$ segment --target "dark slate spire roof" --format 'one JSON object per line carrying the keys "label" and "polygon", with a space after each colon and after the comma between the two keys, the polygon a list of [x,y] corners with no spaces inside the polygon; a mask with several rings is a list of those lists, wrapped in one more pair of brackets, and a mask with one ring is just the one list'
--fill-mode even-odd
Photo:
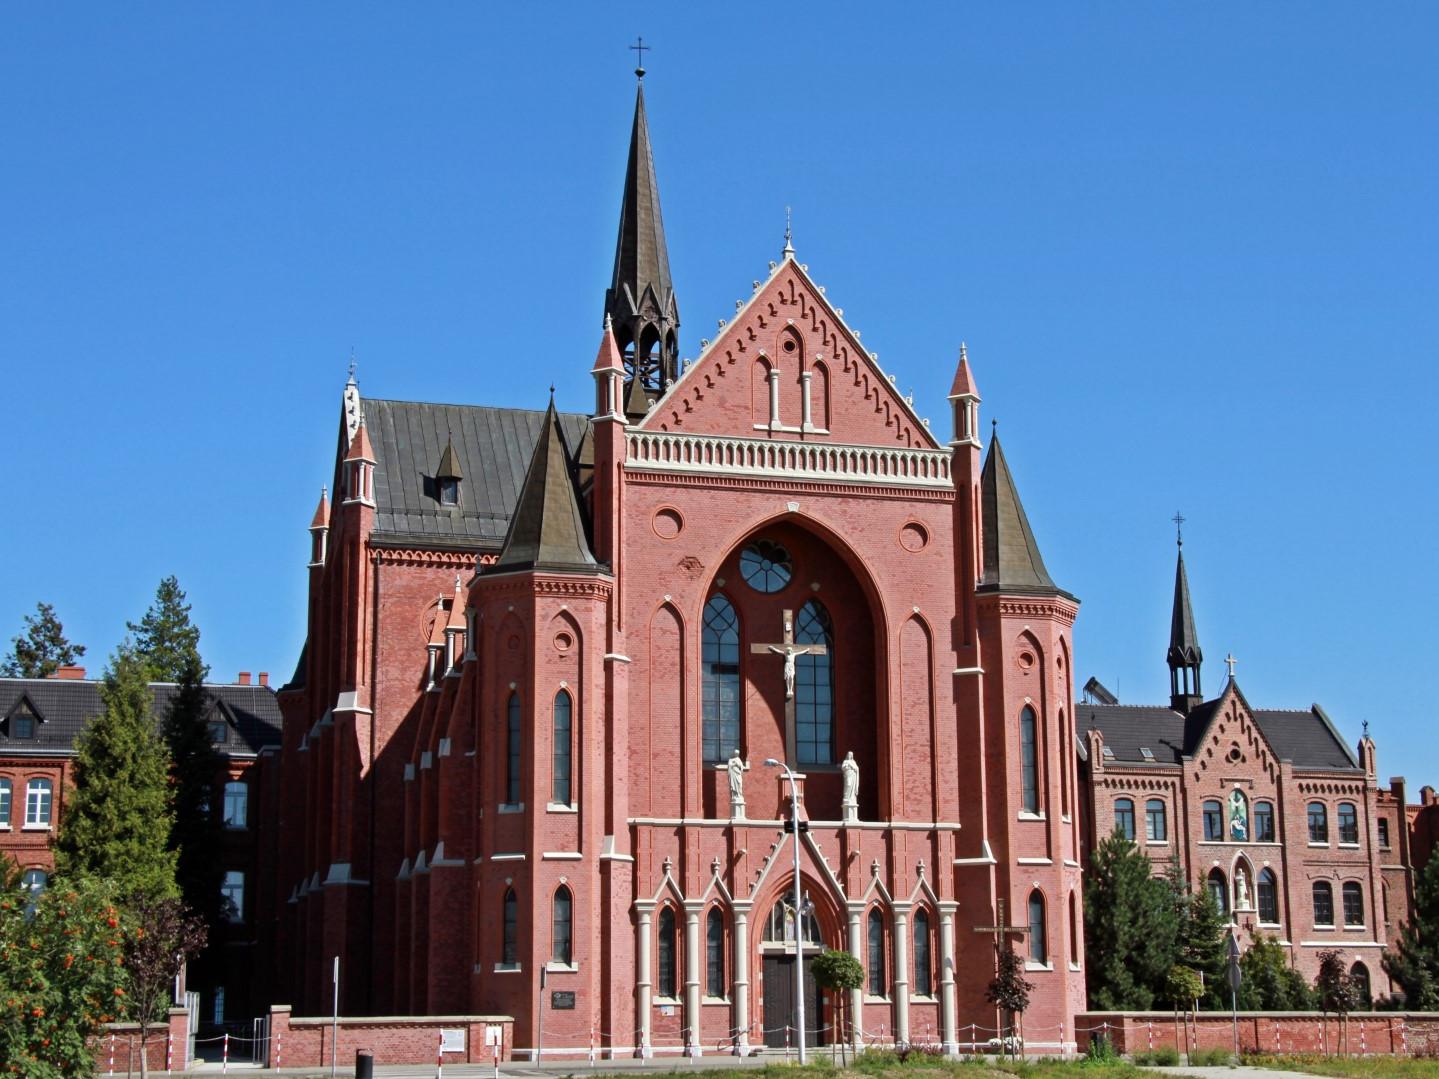
{"label": "dark slate spire roof", "polygon": [[639,313],[645,288],[651,288],[662,312],[673,293],[658,190],[649,137],[642,83],[637,93],[612,282],[606,305],[618,322],[623,316],[613,302],[623,297],[628,300],[629,313]]}
{"label": "dark slate spire roof", "polygon": [[1170,641],[1168,652],[1168,663],[1172,666],[1196,666],[1202,662],[1202,651],[1199,644],[1193,614],[1185,565],[1181,548],[1177,561]]}
{"label": "dark slate spire roof", "polygon": [[979,587],[993,591],[1061,593],[1048,574],[1007,464],[998,437],[995,433],[982,471],[981,486],[983,541],[983,572]]}
{"label": "dark slate spire roof", "polygon": [[490,572],[538,569],[577,572],[597,572],[599,567],[589,548],[584,518],[578,499],[571,462],[565,446],[560,420],[552,401],[544,417],[539,435],[500,556]]}

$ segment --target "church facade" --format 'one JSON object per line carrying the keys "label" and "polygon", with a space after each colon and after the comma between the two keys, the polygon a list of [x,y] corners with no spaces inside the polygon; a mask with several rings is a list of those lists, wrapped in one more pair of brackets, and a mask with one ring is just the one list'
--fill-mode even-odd
{"label": "church facade", "polygon": [[[1050,579],[997,438],[980,445],[980,394],[963,353],[954,377],[945,432],[932,432],[809,275],[790,244],[692,363],[679,361],[679,324],[641,90],[637,97],[615,262],[592,366],[593,409],[578,415],[364,398],[353,379],[344,392],[333,485],[313,519],[308,641],[294,678],[283,690],[281,854],[273,941],[277,992],[305,1014],[329,1009],[332,956],[341,957],[341,1010],[358,1014],[513,1014],[518,1055],[746,1052],[797,1038],[796,950],[847,949],[862,961],[866,984],[841,1003],[802,982],[809,1044],[847,1036],[958,1045],[999,1025],[985,994],[1001,934],[1023,954],[1034,989],[1024,1028],[1032,1049],[1070,1048],[1085,1000],[1080,865],[1083,843],[1071,633],[1079,603]],[[839,1004],[854,1020],[852,1036],[836,1023]]]}

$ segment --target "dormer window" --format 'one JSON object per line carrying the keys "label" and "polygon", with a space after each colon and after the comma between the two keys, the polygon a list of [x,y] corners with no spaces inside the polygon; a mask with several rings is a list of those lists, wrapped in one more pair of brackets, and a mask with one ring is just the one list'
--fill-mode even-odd
{"label": "dormer window", "polygon": [[439,479],[439,491],[441,504],[447,506],[457,506],[459,498],[459,481],[455,479]]}
{"label": "dormer window", "polygon": [[459,504],[460,481],[464,478],[458,460],[458,456],[450,436],[441,456],[435,474],[436,492],[441,505],[453,507]]}
{"label": "dormer window", "polygon": [[215,744],[223,744],[228,741],[229,725],[223,710],[217,707],[211,713],[208,723],[208,731],[211,742]]}
{"label": "dormer window", "polygon": [[35,711],[27,699],[22,698],[6,718],[6,727],[9,738],[13,740],[30,740],[35,738],[38,721],[42,718]]}

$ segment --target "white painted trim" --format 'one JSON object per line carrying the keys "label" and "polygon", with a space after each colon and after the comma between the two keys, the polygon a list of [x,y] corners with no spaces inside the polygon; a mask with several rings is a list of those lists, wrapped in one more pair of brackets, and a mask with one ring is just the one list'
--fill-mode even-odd
{"label": "white painted trim", "polygon": [[630,657],[617,653],[607,653],[602,657],[606,661],[610,661],[624,663],[628,664],[632,662]]}
{"label": "white painted trim", "polygon": [[952,674],[956,676],[977,674],[980,675],[984,674],[983,667],[975,667],[955,668]]}
{"label": "white painted trim", "polygon": [[[1352,941],[1344,940],[1341,945],[1345,948],[1385,948],[1384,944],[1372,941]],[[1323,941],[1299,941],[1299,947],[1316,947],[1333,948],[1337,941],[1331,940]],[[1316,929],[1325,928],[1315,926]]]}
{"label": "white painted trim", "polygon": [[495,853],[490,856],[490,861],[495,862],[526,861],[528,857],[522,852],[509,852],[507,853]]}
{"label": "white painted trim", "polygon": [[1019,857],[1016,864],[1023,865],[1052,865],[1054,861],[1050,858],[1044,857]]}
{"label": "white painted trim", "polygon": [[581,860],[583,856],[582,852],[574,851],[546,851],[541,854],[542,860],[561,860],[572,861]]}

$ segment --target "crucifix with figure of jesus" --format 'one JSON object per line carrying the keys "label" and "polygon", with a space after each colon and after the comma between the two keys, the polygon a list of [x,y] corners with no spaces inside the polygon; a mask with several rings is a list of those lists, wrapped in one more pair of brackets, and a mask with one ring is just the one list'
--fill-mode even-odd
{"label": "crucifix with figure of jesus", "polygon": [[777,655],[783,657],[783,673],[785,688],[785,734],[787,759],[796,761],[796,716],[795,695],[796,657],[802,655],[827,655],[827,647],[822,644],[797,644],[794,639],[793,622],[793,610],[782,610],[783,640],[777,643],[755,643],[750,646],[753,654]]}

